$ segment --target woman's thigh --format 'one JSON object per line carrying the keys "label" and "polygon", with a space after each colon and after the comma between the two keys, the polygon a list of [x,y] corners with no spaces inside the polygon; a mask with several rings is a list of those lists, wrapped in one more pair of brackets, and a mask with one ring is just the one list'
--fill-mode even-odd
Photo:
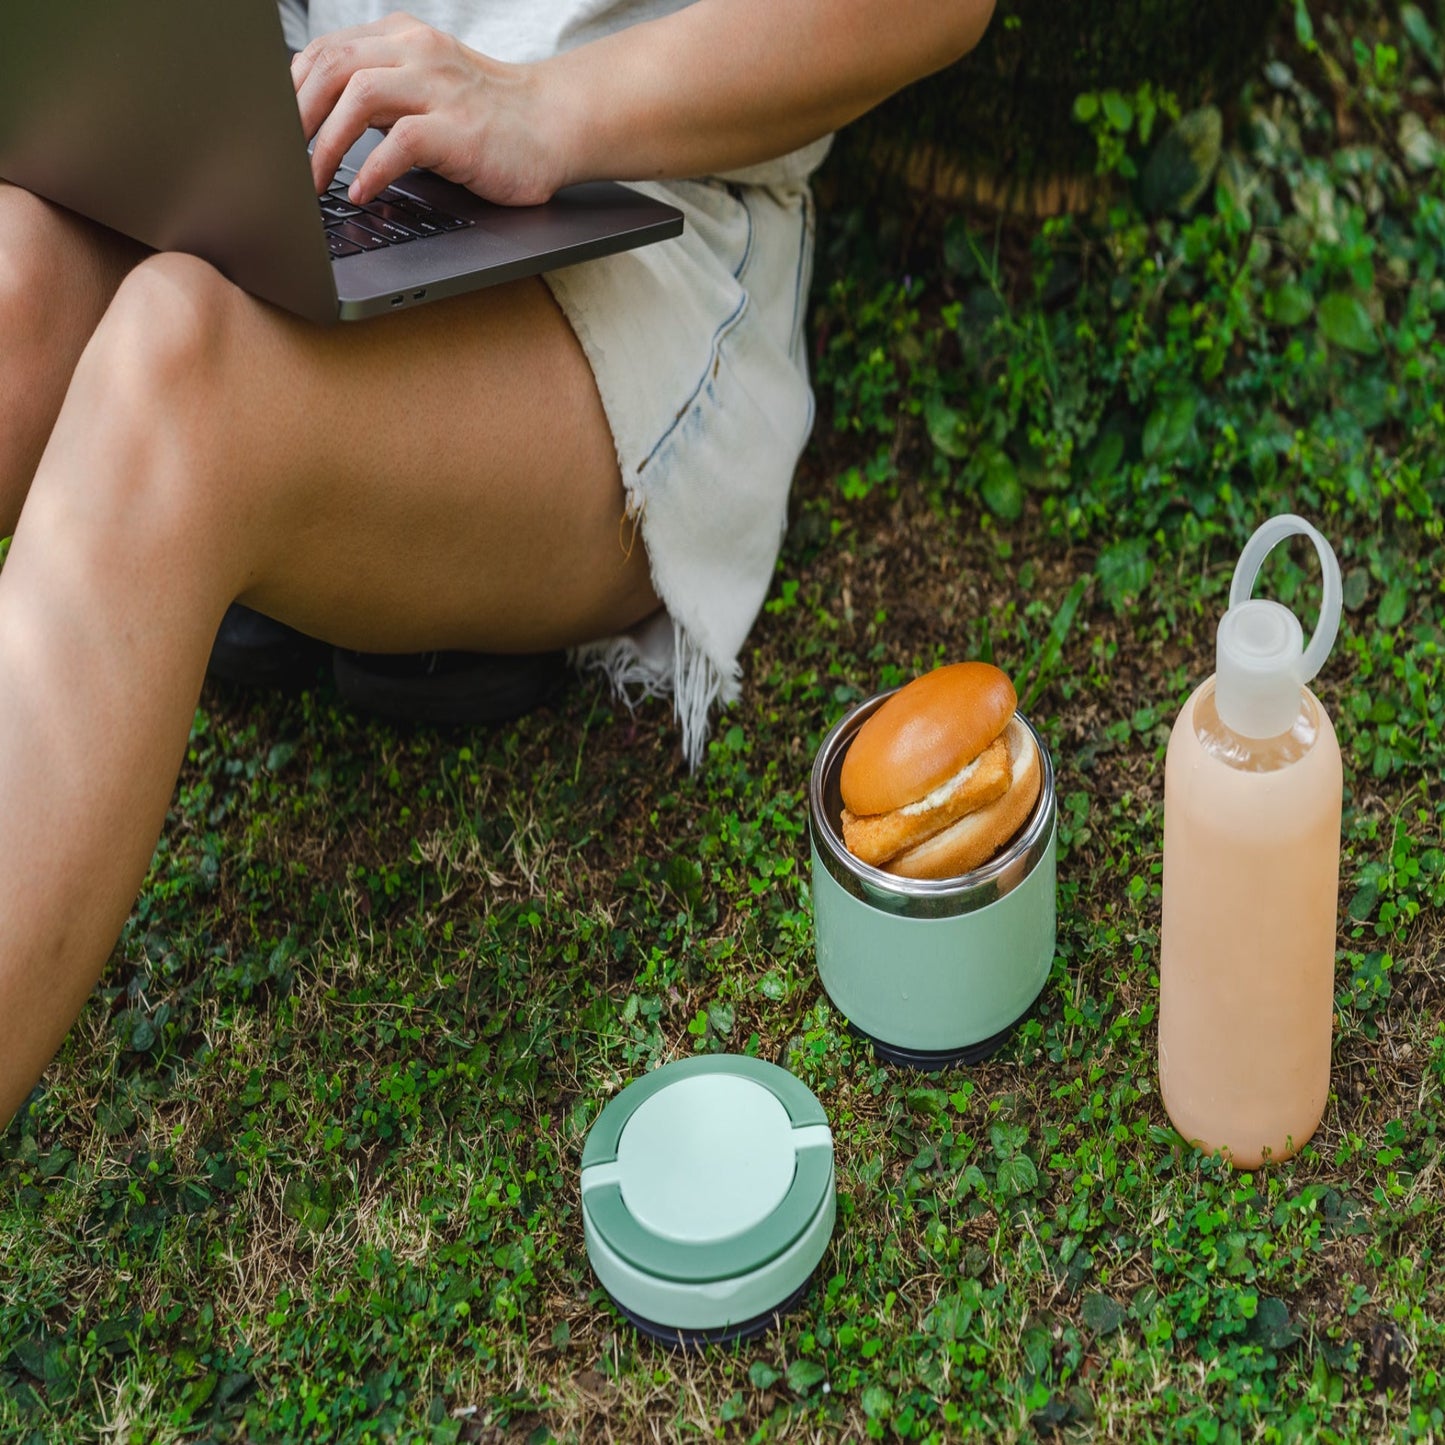
{"label": "woman's thigh", "polygon": [[0,180],[0,537],[10,533],[80,354],[126,272],[147,253],[142,246]]}
{"label": "woman's thigh", "polygon": [[[521,651],[567,644],[621,630],[656,608],[646,558],[625,502],[610,431],[585,356],[543,282],[531,279],[368,322],[318,328],[252,299],[191,257],[157,256],[136,267],[121,285],[76,374],[37,484],[94,522],[108,517],[118,536],[149,521],[152,537],[178,527],[174,540],[230,594],[330,641],[373,649],[466,648]],[[110,485],[119,499],[113,513],[91,492]]]}

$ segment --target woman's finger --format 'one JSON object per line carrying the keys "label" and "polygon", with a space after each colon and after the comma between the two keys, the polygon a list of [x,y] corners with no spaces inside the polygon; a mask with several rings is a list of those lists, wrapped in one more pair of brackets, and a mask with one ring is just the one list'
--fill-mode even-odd
{"label": "woman's finger", "polygon": [[389,129],[385,137],[366,158],[350,191],[351,199],[360,204],[373,199],[380,191],[414,167],[429,169],[445,174],[448,169],[448,128],[434,116],[412,113],[403,115]]}
{"label": "woman's finger", "polygon": [[423,81],[411,68],[359,69],[350,78],[334,106],[317,131],[311,157],[313,176],[319,194],[329,184],[346,152],[369,127],[388,129],[403,117],[426,110],[426,98],[422,91]]}
{"label": "woman's finger", "polygon": [[292,57],[291,70],[294,88],[298,93],[314,67],[318,57],[333,45],[368,37],[393,34],[401,29],[420,24],[408,15],[397,13],[380,20],[327,32],[314,38],[300,51]]}
{"label": "woman's finger", "polygon": [[360,72],[376,72],[404,65],[408,58],[405,48],[391,35],[373,34],[356,36],[345,40],[338,38],[317,53],[306,78],[297,92],[297,100],[304,132],[308,139],[316,135],[354,76]]}
{"label": "woman's finger", "polygon": [[292,56],[290,68],[294,87],[298,93],[314,67],[318,58],[331,46],[346,43],[361,37],[383,33],[377,21],[365,25],[349,27],[325,33],[314,38],[302,49]]}

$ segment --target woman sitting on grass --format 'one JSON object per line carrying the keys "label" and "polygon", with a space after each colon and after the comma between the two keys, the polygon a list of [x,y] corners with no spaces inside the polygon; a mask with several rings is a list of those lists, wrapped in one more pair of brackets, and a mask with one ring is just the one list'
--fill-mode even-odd
{"label": "woman sitting on grass", "polygon": [[298,100],[319,190],[368,124],[389,131],[362,171],[353,199],[367,199],[416,163],[503,204],[538,203],[570,181],[637,180],[687,214],[682,238],[363,324],[322,330],[251,298],[192,255],[154,254],[12,186],[0,184],[0,531],[15,535],[0,577],[0,1128],[19,1108],[93,988],[140,886],[165,817],[219,620],[235,598],[337,646],[374,651],[583,649],[621,684],[673,691],[690,760],[700,756],[709,708],[736,689],[737,653],[767,589],[784,524],[787,487],[813,418],[801,331],[812,254],[808,178],[831,132],[905,84],[962,56],[986,27],[992,0],[438,0],[381,20],[364,0],[315,0],[307,16],[288,3]]}

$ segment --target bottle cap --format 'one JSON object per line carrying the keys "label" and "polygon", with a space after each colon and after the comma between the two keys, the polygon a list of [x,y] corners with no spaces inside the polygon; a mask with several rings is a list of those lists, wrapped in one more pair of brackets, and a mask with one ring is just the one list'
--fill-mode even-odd
{"label": "bottle cap", "polygon": [[[1298,711],[1300,690],[1319,672],[1336,638],[1342,603],[1342,583],[1338,561],[1328,541],[1312,525],[1292,513],[1271,517],[1255,531],[1241,554],[1231,584],[1229,607],[1217,630],[1215,701],[1222,722],[1238,735],[1256,738],[1274,737],[1288,731]],[[1265,557],[1278,543],[1296,534],[1310,537],[1321,563],[1323,590],[1318,622],[1307,649],[1299,622],[1289,610],[1277,602],[1251,599],[1250,595]]]}

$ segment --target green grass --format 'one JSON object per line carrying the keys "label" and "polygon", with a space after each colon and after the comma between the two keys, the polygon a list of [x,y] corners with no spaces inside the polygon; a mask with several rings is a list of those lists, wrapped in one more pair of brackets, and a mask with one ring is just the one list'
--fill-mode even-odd
{"label": "green grass", "polygon": [[[721,721],[704,770],[687,774],[665,705],[627,713],[588,680],[555,706],[498,733],[403,736],[340,713],[329,690],[264,701],[208,692],[155,867],[100,989],[27,1109],[0,1141],[0,1440],[18,1441],[1105,1439],[1431,1439],[1445,1434],[1445,926],[1441,543],[1445,485],[1445,178],[1440,165],[1441,26],[1410,6],[1341,24],[1304,9],[1248,92],[1219,180],[1186,216],[1143,216],[1122,191],[1115,215],[1023,235],[975,216],[923,222],[905,244],[866,217],[834,215],[822,249],[815,312],[821,416],[772,597],[750,643],[743,701]],[[1249,1176],[1182,1147],[1159,1105],[1155,1057],[1163,750],[1174,711],[1206,672],[1234,556],[1257,520],[1286,505],[1312,517],[1337,544],[1347,580],[1345,627],[1318,686],[1342,739],[1346,786],[1333,1088],[1320,1132],[1293,1162]],[[994,1061],[932,1077],[883,1070],[843,1029],[816,982],[807,873],[805,779],[820,737],[852,703],[941,660],[990,655],[1014,675],[1058,767],[1061,831],[1058,955],[1039,1007]],[[634,1336],[601,1298],[584,1255],[576,1182],[585,1131],[620,1086],[667,1059],[716,1048],[786,1062],[825,1103],[836,1135],[840,1221],[813,1288],[781,1330],[738,1350],[680,1358]],[[1314,565],[1305,551],[1271,561],[1266,586],[1311,617]]]}

